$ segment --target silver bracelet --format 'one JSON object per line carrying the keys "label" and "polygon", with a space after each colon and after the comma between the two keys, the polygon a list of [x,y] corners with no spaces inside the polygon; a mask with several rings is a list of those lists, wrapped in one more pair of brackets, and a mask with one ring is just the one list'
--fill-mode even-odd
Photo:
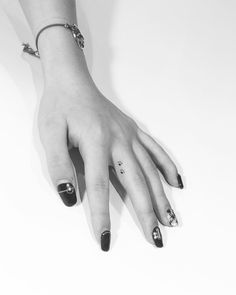
{"label": "silver bracelet", "polygon": [[45,29],[56,26],[62,26],[65,28],[70,30],[72,34],[72,35],[80,49],[82,49],[83,51],[84,45],[84,38],[76,24],[71,25],[67,23],[53,23],[55,24],[51,24],[44,27],[37,33],[36,38],[36,42],[35,40],[36,46],[36,50],[35,50],[27,43],[22,43],[23,49],[23,51],[27,53],[36,57],[40,58],[38,47],[38,40],[40,35]]}

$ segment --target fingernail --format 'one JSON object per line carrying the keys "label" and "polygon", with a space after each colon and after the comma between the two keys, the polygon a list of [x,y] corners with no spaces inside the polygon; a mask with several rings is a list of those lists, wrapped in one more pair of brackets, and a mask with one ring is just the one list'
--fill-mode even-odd
{"label": "fingernail", "polygon": [[63,202],[66,206],[70,207],[76,204],[77,201],[75,189],[72,183],[68,182],[64,182],[66,183],[61,183],[57,186],[57,190]]}
{"label": "fingernail", "polygon": [[179,188],[181,189],[185,188],[184,187],[181,176],[180,175],[179,173],[177,177]]}
{"label": "fingernail", "polygon": [[174,227],[177,226],[178,226],[178,221],[174,212],[170,207],[167,211],[167,216],[170,226]]}
{"label": "fingernail", "polygon": [[158,226],[156,226],[153,230],[152,235],[155,245],[160,248],[163,247],[163,244],[161,232]]}
{"label": "fingernail", "polygon": [[111,234],[109,230],[104,231],[101,235],[101,249],[104,251],[109,251],[110,246],[110,242]]}

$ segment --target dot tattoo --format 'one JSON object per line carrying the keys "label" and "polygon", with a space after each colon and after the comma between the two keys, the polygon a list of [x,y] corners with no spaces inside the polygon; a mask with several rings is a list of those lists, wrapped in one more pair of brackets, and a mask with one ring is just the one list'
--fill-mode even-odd
{"label": "dot tattoo", "polygon": [[[121,161],[117,161],[118,166],[120,166],[120,168],[123,164],[123,162]],[[121,168],[122,169],[119,169],[120,174],[124,174],[125,172],[125,170]]]}

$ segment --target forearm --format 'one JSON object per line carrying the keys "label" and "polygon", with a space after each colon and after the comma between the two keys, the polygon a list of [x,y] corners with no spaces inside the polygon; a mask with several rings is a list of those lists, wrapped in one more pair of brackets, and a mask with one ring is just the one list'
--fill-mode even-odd
{"label": "forearm", "polygon": [[35,36],[40,28],[45,24],[52,21],[56,22],[61,20],[68,21],[75,23],[76,21],[76,7],[75,0],[19,0],[20,3],[34,35]]}
{"label": "forearm", "polygon": [[[45,30],[41,33],[38,42],[38,47],[46,81],[50,81],[53,74],[53,79],[69,71],[71,75],[76,75],[81,81],[81,83],[93,83],[93,82],[89,74],[83,51],[78,46],[69,31],[62,27],[56,26],[57,27],[52,27]],[[75,0],[49,0],[45,1],[33,0],[19,0],[34,36],[35,37],[39,30],[46,25],[54,23],[63,23],[67,22],[71,24],[77,23],[76,16],[76,5]]]}

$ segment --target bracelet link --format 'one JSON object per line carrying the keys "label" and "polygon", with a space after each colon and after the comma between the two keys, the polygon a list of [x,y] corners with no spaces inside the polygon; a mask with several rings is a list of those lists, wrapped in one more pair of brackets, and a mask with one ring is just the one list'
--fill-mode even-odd
{"label": "bracelet link", "polygon": [[72,34],[80,48],[83,49],[84,47],[84,38],[79,29],[77,25],[75,24],[71,25],[67,23],[63,26],[65,26],[65,28],[70,29],[72,33]]}

